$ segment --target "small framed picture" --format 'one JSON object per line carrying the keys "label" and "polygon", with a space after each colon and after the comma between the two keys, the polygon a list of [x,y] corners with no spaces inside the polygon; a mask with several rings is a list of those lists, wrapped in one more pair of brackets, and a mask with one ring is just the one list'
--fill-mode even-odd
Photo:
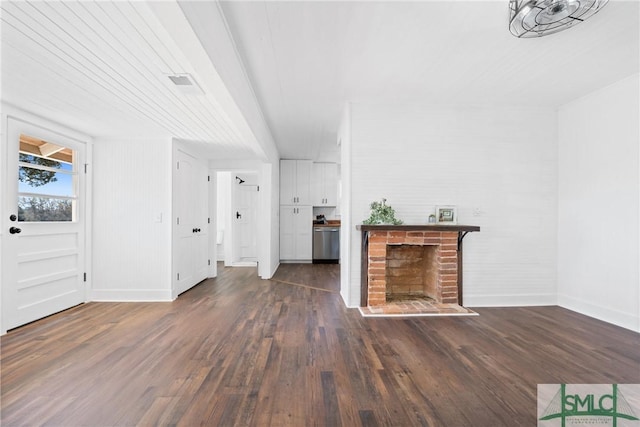
{"label": "small framed picture", "polygon": [[457,210],[455,206],[436,206],[436,220],[437,224],[448,225],[457,225]]}

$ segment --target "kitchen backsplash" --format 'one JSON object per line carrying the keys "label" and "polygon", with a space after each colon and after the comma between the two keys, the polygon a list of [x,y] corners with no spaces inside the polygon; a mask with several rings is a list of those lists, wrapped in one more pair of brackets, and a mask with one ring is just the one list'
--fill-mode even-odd
{"label": "kitchen backsplash", "polygon": [[313,215],[314,219],[317,215],[325,215],[326,220],[335,219],[339,219],[339,216],[336,215],[336,208],[334,207],[314,207],[313,210]]}

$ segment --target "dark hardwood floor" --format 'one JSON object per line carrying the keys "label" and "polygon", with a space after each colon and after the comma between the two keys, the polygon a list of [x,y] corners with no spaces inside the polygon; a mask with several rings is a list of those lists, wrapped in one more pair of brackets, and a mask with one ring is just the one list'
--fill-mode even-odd
{"label": "dark hardwood floor", "polygon": [[540,383],[640,383],[640,335],[557,307],[476,309],[480,316],[394,319],[362,318],[356,309],[345,309],[337,290],[338,265],[283,265],[273,281],[259,280],[254,268],[220,268],[219,278],[208,280],[169,303],[89,303],[9,332],[1,340],[1,425],[120,426],[139,425],[370,426],[532,426],[536,425],[536,385]]}

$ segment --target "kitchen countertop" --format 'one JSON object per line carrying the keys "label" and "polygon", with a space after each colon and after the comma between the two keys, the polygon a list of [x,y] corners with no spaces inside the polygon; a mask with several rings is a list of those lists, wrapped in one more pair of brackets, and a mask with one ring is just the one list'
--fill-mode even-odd
{"label": "kitchen countertop", "polygon": [[313,224],[313,227],[340,227],[341,225],[340,220],[328,220],[328,222],[324,224]]}

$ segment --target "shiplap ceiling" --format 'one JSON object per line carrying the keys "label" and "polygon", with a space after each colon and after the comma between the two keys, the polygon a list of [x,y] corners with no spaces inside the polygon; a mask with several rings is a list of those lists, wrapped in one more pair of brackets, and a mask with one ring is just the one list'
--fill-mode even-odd
{"label": "shiplap ceiling", "polygon": [[[230,99],[223,86],[215,81],[215,69],[195,69],[180,46],[173,39],[146,2],[84,2],[60,1],[16,2],[2,1],[2,101],[68,126],[95,137],[172,137],[212,148],[217,157],[254,158],[260,151],[256,141],[244,134],[246,125],[230,118],[230,102],[219,103],[220,98]],[[204,95],[184,95],[167,77],[177,73],[190,73],[204,90]],[[190,28],[175,3],[176,17],[184,19],[184,25]],[[177,19],[173,25],[181,25]]]}
{"label": "shiplap ceiling", "polygon": [[[582,24],[563,32],[537,39],[517,39],[508,32],[508,1],[447,1],[383,2],[323,2],[233,1],[221,3],[229,27],[246,67],[282,157],[322,159],[336,155],[335,138],[341,112],[346,101],[411,102],[438,104],[489,104],[556,107],[639,71],[639,1],[612,1],[600,12]],[[200,13],[196,5],[189,13]]]}
{"label": "shiplap ceiling", "polygon": [[[93,136],[136,137],[169,136],[197,143],[202,151],[218,158],[264,158],[266,140],[275,140],[281,157],[337,161],[336,133],[342,109],[346,101],[357,102],[456,104],[488,104],[556,107],[639,71],[639,1],[612,0],[599,14],[574,28],[545,38],[522,40],[512,37],[507,28],[507,0],[493,1],[351,2],[273,1],[193,2],[164,1],[158,2],[132,1],[98,2],[72,1],[0,2],[2,25],[2,100]],[[166,75],[189,72],[204,89],[205,96],[188,96],[177,91]],[[254,99],[257,107],[239,109],[230,92]],[[215,54],[223,51],[240,56],[243,66],[226,67],[229,58]],[[252,88],[238,90],[244,78]],[[221,23],[218,13],[223,13],[227,25]],[[206,31],[207,25],[224,27]],[[233,42],[219,41],[228,35]],[[222,78],[215,70],[225,69]],[[221,43],[230,45],[221,51]]]}

